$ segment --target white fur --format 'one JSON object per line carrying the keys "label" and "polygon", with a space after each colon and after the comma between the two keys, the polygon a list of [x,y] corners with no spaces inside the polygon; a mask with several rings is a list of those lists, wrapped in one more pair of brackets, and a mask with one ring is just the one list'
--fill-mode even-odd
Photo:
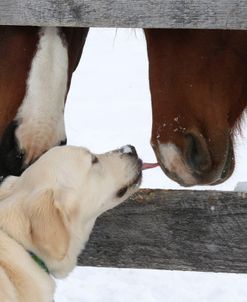
{"label": "white fur", "polygon": [[197,183],[196,179],[191,175],[191,171],[190,169],[183,160],[182,156],[179,150],[175,145],[171,143],[166,143],[168,144],[162,144],[158,145],[159,150],[159,154],[161,162],[163,163],[165,167],[169,172],[174,173],[180,177],[186,185],[193,185]]}
{"label": "white fur", "polygon": [[20,124],[16,132],[17,137],[20,149],[26,151],[26,163],[28,164],[34,160],[50,148],[56,145],[66,137],[65,133],[64,118],[64,104],[67,91],[68,55],[67,50],[60,36],[57,28],[53,27],[45,27],[40,30],[40,38],[36,54],[33,59],[26,85],[26,94],[19,109],[16,117]]}
{"label": "white fur", "polygon": [[[51,302],[53,301],[52,297],[55,289],[55,282],[49,275],[38,266],[22,246],[13,241],[6,233],[0,230],[0,240],[1,244],[0,259],[0,280],[0,294],[1,302]],[[13,275],[4,274],[6,266],[13,272]],[[6,297],[11,298],[9,301]]]}

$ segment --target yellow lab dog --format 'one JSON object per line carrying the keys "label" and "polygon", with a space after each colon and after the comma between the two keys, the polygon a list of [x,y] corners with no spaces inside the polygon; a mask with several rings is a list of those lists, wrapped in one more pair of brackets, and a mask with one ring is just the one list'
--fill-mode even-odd
{"label": "yellow lab dog", "polygon": [[142,171],[142,163],[133,147],[128,145],[120,149],[99,155],[94,155],[84,148],[67,146],[53,148],[42,156],[39,160],[32,165],[19,177],[9,176],[0,187],[0,302],[52,302],[55,286],[52,276],[59,278],[65,277],[76,265],[78,255],[85,246],[96,219],[103,212],[118,205],[138,189],[141,181]]}

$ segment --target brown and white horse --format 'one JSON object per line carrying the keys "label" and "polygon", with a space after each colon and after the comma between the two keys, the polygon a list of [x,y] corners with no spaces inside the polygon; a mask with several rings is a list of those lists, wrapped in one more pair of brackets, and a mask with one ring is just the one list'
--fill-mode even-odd
{"label": "brown and white horse", "polygon": [[88,31],[87,27],[85,28],[29,27],[0,26],[0,135],[1,139],[0,150],[0,176],[4,177],[9,174],[18,175],[31,163],[43,153],[52,147],[66,142],[66,137],[64,123],[64,105],[70,85],[72,74],[78,64]]}
{"label": "brown and white horse", "polygon": [[204,30],[150,29],[145,31],[148,51],[150,86],[152,101],[153,123],[151,142],[157,158],[162,169],[168,176],[182,185],[186,186],[208,184],[214,185],[223,182],[231,175],[234,168],[234,148],[233,143],[234,133],[238,127],[242,115],[247,105],[247,31]]}

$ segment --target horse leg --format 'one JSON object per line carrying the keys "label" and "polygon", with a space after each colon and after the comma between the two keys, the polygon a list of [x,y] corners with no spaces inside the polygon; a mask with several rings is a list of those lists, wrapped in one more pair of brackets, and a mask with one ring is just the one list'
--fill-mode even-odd
{"label": "horse leg", "polygon": [[2,138],[0,149],[1,168],[2,176],[6,176],[10,174],[16,175],[20,175],[23,170],[45,152],[52,147],[57,145],[66,143],[66,138],[64,122],[64,105],[67,95],[72,75],[79,61],[88,31],[88,29],[74,29],[52,28],[44,27],[38,29],[38,42],[36,47],[36,51],[31,61],[29,72],[25,82],[26,84],[25,94],[18,109],[15,117],[11,123],[7,126]]}

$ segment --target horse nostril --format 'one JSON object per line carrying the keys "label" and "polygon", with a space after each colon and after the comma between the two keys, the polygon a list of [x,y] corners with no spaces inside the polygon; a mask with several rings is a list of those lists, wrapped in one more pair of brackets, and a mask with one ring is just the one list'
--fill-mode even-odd
{"label": "horse nostril", "polygon": [[187,149],[186,152],[186,159],[189,166],[191,167],[193,171],[200,174],[203,173],[208,172],[212,166],[211,158],[208,149],[205,139],[202,137],[199,138],[193,134],[187,134],[186,136],[188,143]]}

